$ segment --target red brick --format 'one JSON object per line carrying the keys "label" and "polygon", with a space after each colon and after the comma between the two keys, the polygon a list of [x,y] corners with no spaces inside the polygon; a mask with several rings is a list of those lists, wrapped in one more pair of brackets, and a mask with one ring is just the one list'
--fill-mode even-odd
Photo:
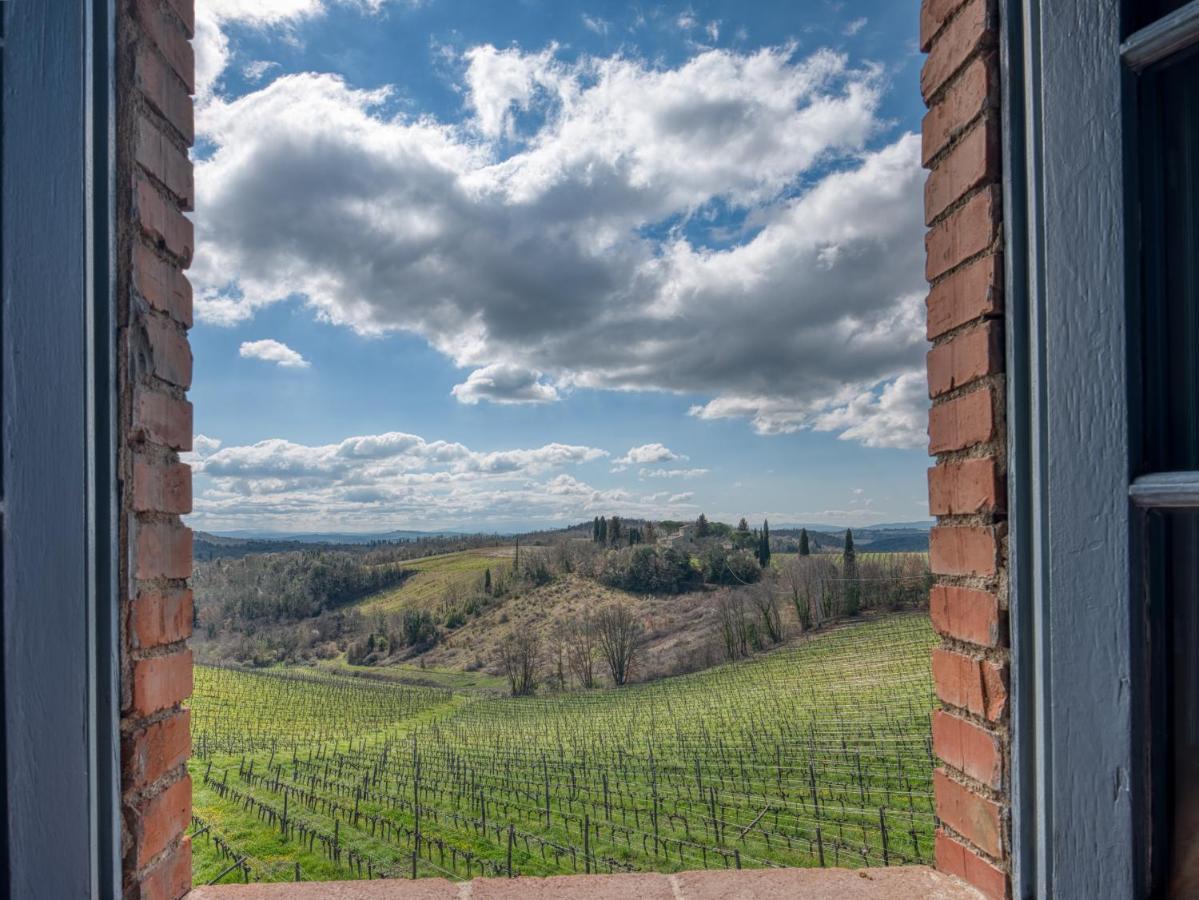
{"label": "red brick", "polygon": [[191,386],[193,359],[187,336],[179,324],[167,317],[151,315],[142,317],[150,347],[152,368],[155,375],[168,383],[186,389]]}
{"label": "red brick", "polygon": [[190,451],[192,446],[193,414],[191,403],[157,391],[139,390],[134,404],[133,439],[157,443],[178,451]]}
{"label": "red brick", "polygon": [[961,6],[964,0],[926,0],[921,4],[920,23],[920,51],[927,53],[933,38],[956,9]]}
{"label": "red brick", "polygon": [[143,717],[175,706],[191,695],[193,687],[192,652],[186,649],[164,656],[144,658],[132,662],[132,713]]}
{"label": "red brick", "polygon": [[932,348],[927,355],[927,364],[929,396],[935,398],[987,375],[1001,372],[1004,368],[1004,350],[1001,326],[997,321],[989,320],[979,327]]}
{"label": "red brick", "polygon": [[194,610],[194,599],[191,589],[169,589],[162,591],[148,589],[139,591],[133,602],[130,620],[132,646],[141,649],[151,648],[186,640],[192,633]]}
{"label": "red brick", "polygon": [[142,27],[142,33],[151,40],[161,53],[163,57],[186,87],[189,93],[194,93],[195,86],[194,77],[195,66],[193,49],[181,24],[171,16],[164,15],[157,0],[135,0],[135,7],[138,19]]}
{"label": "red brick", "polygon": [[926,167],[950,142],[985,110],[997,109],[999,105],[999,85],[998,64],[995,54],[987,53],[972,60],[938,100],[926,113],[922,122],[922,164]]}
{"label": "red brick", "polygon": [[985,852],[998,857],[1002,850],[1001,811],[997,803],[979,795],[953,780],[941,769],[934,771],[934,786],[937,814],[941,821]]}
{"label": "red brick", "polygon": [[153,309],[167,314],[186,327],[190,327],[192,323],[192,305],[193,301],[191,285],[178,266],[161,258],[150,248],[139,241],[134,243],[132,273],[135,288]]}
{"label": "red brick", "polygon": [[131,830],[136,844],[136,868],[142,869],[170,845],[183,836],[191,815],[191,780],[187,775],[154,797],[136,804],[133,810]]}
{"label": "red brick", "polygon": [[165,0],[179,19],[185,31],[186,35],[190,38],[194,36],[194,25],[195,21],[194,12],[194,4],[193,0]]}
{"label": "red brick", "polygon": [[930,454],[948,452],[991,441],[996,436],[995,417],[991,389],[986,387],[933,406],[929,413]]}
{"label": "red brick", "polygon": [[188,514],[191,510],[191,468],[184,463],[164,465],[151,463],[143,457],[137,457],[134,462],[133,479],[133,509],[140,512],[159,512],[171,514]]}
{"label": "red brick", "polygon": [[927,102],[965,62],[978,50],[995,46],[997,37],[996,22],[990,8],[990,0],[970,0],[932,43],[930,51],[921,72],[920,81],[922,95]]}
{"label": "red brick", "polygon": [[996,574],[998,563],[998,543],[994,528],[983,526],[938,526],[930,530],[930,566],[935,575],[968,575],[991,576]]}
{"label": "red brick", "polygon": [[997,182],[1000,175],[999,131],[997,116],[990,115],[973,127],[933,169],[925,184],[925,224],[930,224],[962,197],[984,184]]}
{"label": "red brick", "polygon": [[123,790],[142,790],[185,763],[189,755],[191,747],[189,710],[182,709],[172,715],[147,727],[125,735],[122,741]]}
{"label": "red brick", "polygon": [[938,709],[934,714],[932,729],[934,751],[941,760],[970,777],[994,789],[1000,789],[1002,782],[1002,750],[998,736],[961,717]]}
{"label": "red brick", "polygon": [[152,105],[180,135],[189,147],[194,141],[194,109],[192,100],[183,83],[148,42],[140,42],[136,50],[135,63],[135,85]]}
{"label": "red brick", "polygon": [[178,198],[183,209],[188,210],[193,209],[194,197],[194,177],[192,163],[184,152],[161,132],[150,120],[143,116],[139,118],[135,155],[137,163],[148,173],[159,181]]}
{"label": "red brick", "polygon": [[930,229],[925,235],[926,257],[926,279],[932,282],[957,266],[991,247],[1000,233],[1001,197],[999,186],[993,185],[975,194],[965,203]]}
{"label": "red brick", "polygon": [[992,721],[997,721],[1004,715],[1007,700],[1006,677],[1006,667],[986,659],[977,659],[942,647],[934,648],[932,656],[932,673],[938,696],[943,702],[963,709]]}
{"label": "red brick", "polygon": [[138,882],[128,886],[124,892],[125,900],[180,900],[188,894],[191,888],[192,874],[192,850],[190,837],[184,836],[177,847],[172,850],[150,869],[140,874]]}
{"label": "red brick", "polygon": [[998,315],[1003,310],[1002,281],[1002,255],[992,254],[976,261],[944,278],[931,288],[927,300],[927,339],[932,340],[951,330],[980,317]]}
{"label": "red brick", "polygon": [[930,614],[934,628],[942,635],[988,648],[998,646],[1002,635],[1002,616],[997,596],[990,592],[948,585],[935,585],[930,592]]}
{"label": "red brick", "polygon": [[953,838],[944,831],[939,829],[936,835],[935,850],[936,867],[941,871],[962,879],[975,887],[989,900],[1008,900],[1008,882],[1004,872]]}
{"label": "red brick", "polygon": [[191,529],[174,522],[139,522],[136,526],[136,552],[135,577],[140,580],[148,580],[157,578],[184,579],[191,577],[193,538]]}
{"label": "red brick", "polygon": [[996,461],[992,456],[955,462],[944,462],[928,469],[929,498],[930,514],[935,516],[974,514],[999,511],[1005,507],[1005,499]]}
{"label": "red brick", "polygon": [[138,179],[135,193],[136,219],[142,232],[155,244],[165,249],[178,258],[185,268],[190,263],[194,249],[194,226],[173,202],[169,202],[150,182],[144,179]]}

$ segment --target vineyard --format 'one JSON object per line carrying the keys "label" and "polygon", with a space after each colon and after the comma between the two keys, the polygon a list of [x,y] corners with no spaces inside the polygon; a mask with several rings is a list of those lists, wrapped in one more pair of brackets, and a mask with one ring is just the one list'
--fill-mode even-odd
{"label": "vineyard", "polygon": [[782,866],[878,866],[930,861],[934,834],[930,716],[934,703],[928,656],[935,639],[926,615],[910,613],[834,628],[771,654],[691,675],[617,689],[528,698],[495,698],[305,670],[254,672],[198,667],[192,707],[195,881],[214,881],[478,876]]}

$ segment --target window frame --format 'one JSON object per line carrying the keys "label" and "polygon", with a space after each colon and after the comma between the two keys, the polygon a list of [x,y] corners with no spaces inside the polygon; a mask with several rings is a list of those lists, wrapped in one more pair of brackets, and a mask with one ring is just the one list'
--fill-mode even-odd
{"label": "window frame", "polygon": [[121,873],[117,505],[113,186],[114,8],[112,0],[85,0],[81,3],[1,2],[3,108],[0,112],[0,283],[2,287],[0,396],[2,463],[0,593],[3,615],[0,662],[2,772],[0,878],[9,896],[121,896]]}
{"label": "window frame", "polygon": [[1132,429],[1141,413],[1137,399],[1139,322],[1133,311],[1139,288],[1135,134],[1136,74],[1199,42],[1199,0],[1194,1],[1123,40],[1120,2],[1001,0],[1009,397],[1009,544],[1013,714],[1011,775],[1013,891],[1015,896],[1140,896],[1147,876],[1142,824],[1147,738],[1138,698],[1145,666],[1139,534],[1148,509],[1199,507],[1199,473],[1162,473],[1135,477]]}

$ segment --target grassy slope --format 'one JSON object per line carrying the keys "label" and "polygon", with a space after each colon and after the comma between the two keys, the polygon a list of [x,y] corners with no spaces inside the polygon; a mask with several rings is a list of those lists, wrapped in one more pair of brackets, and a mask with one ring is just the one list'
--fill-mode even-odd
{"label": "grassy slope", "polygon": [[[665,870],[727,864],[735,850],[745,865],[815,865],[821,847],[829,865],[877,864],[928,860],[932,845],[929,714],[934,702],[927,658],[934,638],[925,616],[909,614],[840,627],[757,659],[651,684],[540,699],[475,699],[427,690],[394,699],[394,717],[388,721],[385,691],[412,691],[397,686],[345,687],[353,679],[307,680],[297,685],[228,680],[228,673],[200,670],[192,713],[197,755],[191,762],[196,812],[250,861],[254,879],[289,880],[298,860],[306,879],[356,877],[346,857],[332,863],[317,843],[311,851],[204,782],[210,760],[214,782],[227,777],[229,785],[278,809],[283,803],[272,779],[307,790],[306,772],[327,778],[315,792],[341,804],[340,841],[394,875],[407,870],[411,843],[398,834],[374,834],[366,819],[353,826],[347,807],[365,776],[384,795],[362,801],[364,814],[378,813],[397,825],[410,825],[411,746],[421,753],[425,839],[471,855],[493,867],[502,866],[506,847],[496,822],[518,829],[514,867],[529,875],[577,870],[583,812],[595,823],[609,821],[591,839],[591,851],[606,867]],[[213,842],[196,840],[196,881],[200,884],[227,866]],[[292,807],[292,815],[331,835],[334,815],[320,805]],[[312,742],[314,708],[338,718],[335,738]],[[254,758],[256,774],[266,771],[274,754],[277,768],[266,781],[239,778],[240,764]],[[464,877],[463,858],[447,856],[439,861]],[[232,753],[216,753],[221,736],[236,736]],[[543,822],[544,787],[550,787],[551,824]],[[886,811],[889,836],[884,850],[879,808]],[[477,825],[480,812],[491,817],[490,831]],[[650,827],[665,839],[656,853]],[[558,851],[546,853],[539,840],[550,840]],[[421,874],[435,874],[434,864],[422,862]],[[303,712],[301,726],[288,719]],[[244,750],[247,734],[256,747]],[[356,702],[345,692],[362,691]]]}
{"label": "grassy slope", "polygon": [[511,565],[512,547],[495,547],[426,557],[404,562],[404,568],[413,570],[417,573],[397,588],[381,592],[358,602],[357,608],[364,613],[382,612],[387,613],[397,612],[407,608],[429,608],[440,603],[450,583],[464,583],[483,576],[485,569]]}

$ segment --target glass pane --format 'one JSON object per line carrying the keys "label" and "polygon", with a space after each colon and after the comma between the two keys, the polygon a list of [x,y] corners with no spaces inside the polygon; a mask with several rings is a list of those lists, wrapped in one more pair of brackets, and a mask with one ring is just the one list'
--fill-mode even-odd
{"label": "glass pane", "polygon": [[1153,824],[1150,832],[1163,838],[1154,840],[1152,866],[1157,884],[1154,894],[1174,898],[1199,898],[1199,513],[1185,512],[1164,515],[1151,530],[1151,552],[1157,574],[1151,608],[1152,713],[1151,718],[1152,749],[1149,761],[1153,782]]}
{"label": "glass pane", "polygon": [[1128,31],[1132,32],[1145,27],[1186,5],[1190,0],[1133,0],[1130,4],[1130,19]]}
{"label": "glass pane", "polygon": [[1142,79],[1141,110],[1143,217],[1142,273],[1145,308],[1144,430],[1141,436],[1143,472],[1199,469],[1199,417],[1195,416],[1199,395],[1199,55],[1195,55]]}

